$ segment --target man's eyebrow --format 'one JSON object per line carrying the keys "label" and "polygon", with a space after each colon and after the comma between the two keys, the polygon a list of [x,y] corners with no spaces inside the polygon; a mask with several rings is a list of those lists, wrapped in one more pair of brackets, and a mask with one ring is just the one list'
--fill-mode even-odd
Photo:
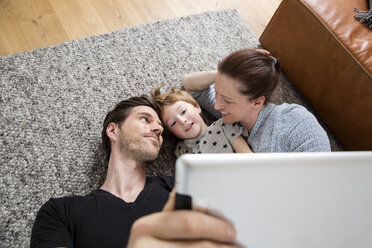
{"label": "man's eyebrow", "polygon": [[[145,116],[151,118],[151,119],[155,119],[153,115],[151,113],[147,112],[141,112],[137,113],[137,116]],[[163,125],[161,121],[157,123],[163,127]]]}
{"label": "man's eyebrow", "polygon": [[141,112],[137,113],[137,116],[144,116],[142,115],[149,117],[153,117],[152,114],[151,114],[148,112]]}

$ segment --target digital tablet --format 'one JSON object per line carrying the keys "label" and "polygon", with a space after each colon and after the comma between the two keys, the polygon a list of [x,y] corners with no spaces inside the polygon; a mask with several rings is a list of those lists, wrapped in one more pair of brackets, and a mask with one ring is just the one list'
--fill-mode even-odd
{"label": "digital tablet", "polygon": [[329,152],[327,153],[277,153],[255,154],[212,154],[184,155],[178,158],[176,165],[176,208],[207,208],[208,212],[231,221],[237,230],[237,243],[245,247],[256,248],[372,248],[372,152]]}

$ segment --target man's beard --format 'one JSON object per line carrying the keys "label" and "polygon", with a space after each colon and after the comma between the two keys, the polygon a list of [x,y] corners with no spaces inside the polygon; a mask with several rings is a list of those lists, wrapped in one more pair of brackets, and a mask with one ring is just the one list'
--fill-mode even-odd
{"label": "man's beard", "polygon": [[150,162],[156,159],[158,155],[159,149],[150,142],[146,141],[143,136],[139,135],[133,135],[122,130],[121,130],[119,138],[119,144],[120,150],[122,155],[126,157],[142,163]]}

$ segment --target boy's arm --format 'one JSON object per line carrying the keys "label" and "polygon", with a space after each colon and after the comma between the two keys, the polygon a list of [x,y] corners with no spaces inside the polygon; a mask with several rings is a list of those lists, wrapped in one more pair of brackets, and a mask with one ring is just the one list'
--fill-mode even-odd
{"label": "boy's arm", "polygon": [[236,153],[253,153],[248,144],[242,136],[240,134],[240,136],[236,138],[232,145],[233,148]]}
{"label": "boy's arm", "polygon": [[199,72],[186,75],[182,78],[182,84],[186,91],[199,91],[203,90],[207,88],[212,84],[214,83],[217,72],[218,71],[201,71],[203,72]]}

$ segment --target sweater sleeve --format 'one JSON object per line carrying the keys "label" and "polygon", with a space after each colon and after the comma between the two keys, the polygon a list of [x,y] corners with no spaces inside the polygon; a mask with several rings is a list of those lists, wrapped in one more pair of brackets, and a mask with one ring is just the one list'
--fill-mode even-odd
{"label": "sweater sleeve", "polygon": [[291,114],[297,114],[290,119],[292,120],[291,129],[288,134],[286,138],[290,152],[327,152],[331,151],[329,139],[325,131],[320,125],[315,117],[311,113],[304,109],[297,109]]}
{"label": "sweater sleeve", "polygon": [[40,209],[38,213],[32,230],[31,241],[30,248],[37,247],[73,247],[73,243],[71,235],[69,231],[66,215],[64,212],[64,205],[61,199],[49,199]]}
{"label": "sweater sleeve", "polygon": [[214,109],[215,101],[215,92],[214,85],[213,83],[210,87],[202,91],[190,91],[190,93],[200,106],[202,108],[210,114],[217,119],[221,118],[221,116],[220,112]]}

